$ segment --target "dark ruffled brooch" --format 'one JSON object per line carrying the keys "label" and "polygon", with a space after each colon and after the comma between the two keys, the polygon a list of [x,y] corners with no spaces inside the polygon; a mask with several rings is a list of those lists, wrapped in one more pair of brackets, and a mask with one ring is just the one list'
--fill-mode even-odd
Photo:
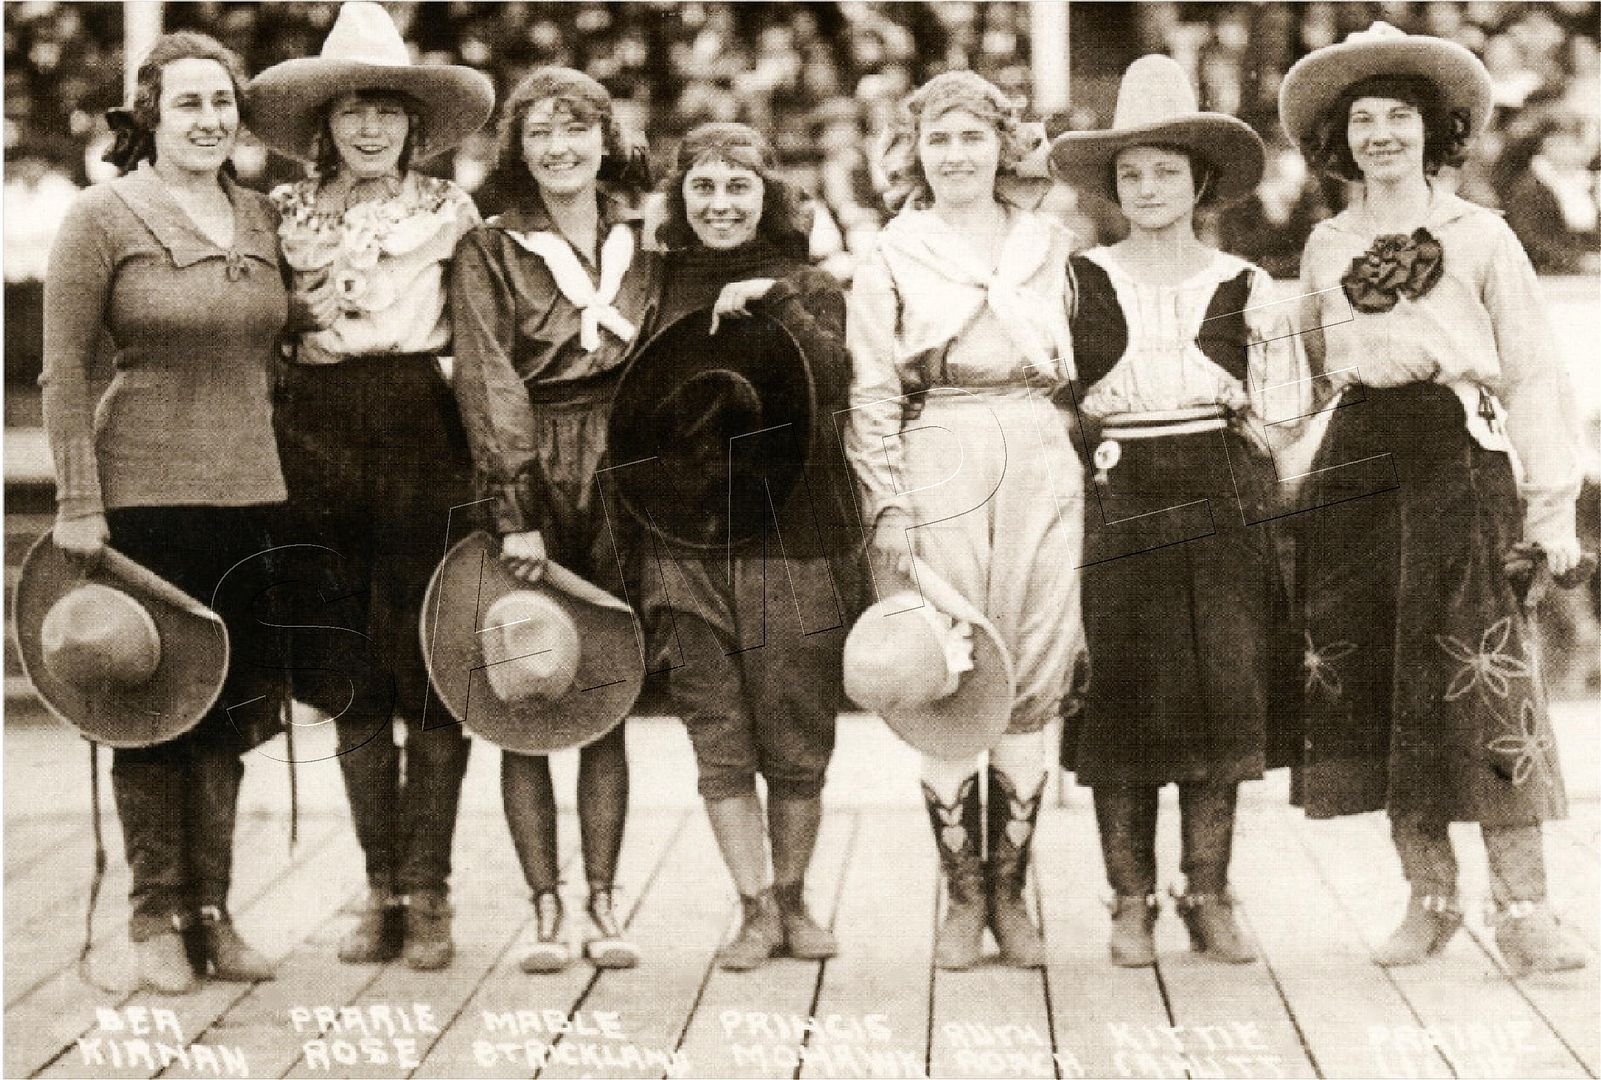
{"label": "dark ruffled brooch", "polygon": [[1443,249],[1438,240],[1424,228],[1419,228],[1410,235],[1386,234],[1377,237],[1367,252],[1353,260],[1341,282],[1345,293],[1358,312],[1381,313],[1393,309],[1401,296],[1416,300],[1427,294],[1443,276]]}

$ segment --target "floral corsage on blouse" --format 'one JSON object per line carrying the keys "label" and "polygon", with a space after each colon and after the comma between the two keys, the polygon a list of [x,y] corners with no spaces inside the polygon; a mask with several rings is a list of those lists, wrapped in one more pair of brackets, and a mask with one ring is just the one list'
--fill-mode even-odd
{"label": "floral corsage on blouse", "polygon": [[1368,251],[1354,259],[1341,281],[1345,294],[1356,309],[1367,314],[1392,311],[1402,296],[1415,301],[1428,293],[1443,276],[1443,249],[1438,240],[1426,229],[1420,227],[1409,236],[1397,233],[1378,235]]}
{"label": "floral corsage on blouse", "polygon": [[433,261],[449,258],[455,246],[460,199],[452,184],[436,178],[413,174],[398,197],[364,202],[343,211],[330,211],[318,208],[315,179],[282,186],[270,196],[281,216],[279,234],[285,259],[298,273],[328,268],[342,309],[349,313],[384,310],[397,298],[387,275],[374,273],[381,259]]}

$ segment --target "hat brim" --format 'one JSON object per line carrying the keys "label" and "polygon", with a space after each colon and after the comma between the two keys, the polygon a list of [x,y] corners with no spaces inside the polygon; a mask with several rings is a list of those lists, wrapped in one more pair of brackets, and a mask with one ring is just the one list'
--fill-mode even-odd
{"label": "hat brim", "polygon": [[391,66],[313,57],[289,60],[269,68],[254,79],[245,90],[245,122],[261,141],[280,154],[305,162],[312,162],[323,107],[341,95],[367,90],[392,90],[408,94],[422,104],[421,130],[413,140],[413,160],[421,161],[457,146],[486,123],[494,109],[494,86],[485,74],[461,65],[419,65]]}
{"label": "hat brim", "polygon": [[[710,309],[689,313],[653,336],[624,371],[615,394],[608,429],[609,460],[624,466],[613,471],[619,498],[629,513],[649,530],[675,544],[695,550],[716,551],[750,542],[768,531],[772,507],[781,506],[800,480],[813,446],[817,392],[809,364],[796,338],[778,321],[761,314],[721,322],[717,335],[710,335]],[[753,388],[760,405],[760,430],[721,433],[730,437],[714,447],[702,444],[718,431],[686,431],[704,416],[677,416],[661,406],[675,391],[693,380],[721,372],[730,387]],[[729,409],[733,418],[749,410]]]}
{"label": "hat brim", "polygon": [[[918,593],[942,612],[973,625],[973,669],[963,674],[954,694],[924,705],[886,710],[880,714],[888,727],[917,751],[943,760],[966,760],[990,750],[1007,730],[1016,693],[1011,657],[998,631],[983,613],[920,559],[913,559],[913,566]],[[886,618],[918,618],[914,607],[880,616]]]}
{"label": "hat brim", "polygon": [[1212,204],[1220,206],[1240,201],[1254,192],[1263,175],[1265,156],[1262,140],[1247,123],[1223,114],[1200,114],[1180,119],[1119,130],[1064,132],[1052,140],[1048,161],[1053,175],[1080,190],[1093,193],[1116,203],[1118,199],[1111,171],[1118,153],[1136,146],[1161,146],[1185,149],[1206,161],[1214,172]]}
{"label": "hat brim", "polygon": [[[22,668],[47,711],[91,740],[118,748],[138,748],[166,742],[194,728],[215,704],[223,688],[229,665],[229,639],[223,619],[191,598],[183,605],[111,571],[121,555],[109,549],[97,566],[89,570],[57,547],[48,532],[33,545],[22,562],[13,605],[14,627]],[[67,592],[85,582],[105,584],[134,596],[153,618],[161,644],[161,658],[151,678],[136,686],[103,685],[89,690],[59,678],[44,663],[41,628],[48,610]]]}
{"label": "hat brim", "polygon": [[[500,558],[498,542],[484,532],[475,532],[452,547],[436,570],[425,594],[420,630],[424,658],[431,683],[449,712],[473,733],[517,754],[545,754],[588,744],[610,732],[627,716],[642,689],[645,666],[642,632],[636,617],[625,603],[552,562],[543,577],[532,586],[517,578]],[[580,661],[572,687],[561,697],[547,701],[505,702],[490,687],[478,638],[483,614],[502,595],[532,587],[560,603],[579,629]]]}
{"label": "hat brim", "polygon": [[1279,110],[1282,127],[1305,155],[1314,151],[1318,122],[1346,89],[1365,78],[1381,75],[1416,75],[1428,79],[1437,87],[1448,109],[1467,109],[1471,136],[1483,132],[1493,108],[1493,89],[1487,69],[1470,50],[1452,41],[1419,35],[1410,35],[1388,40],[1344,42],[1319,49],[1298,60],[1286,74],[1279,87]]}

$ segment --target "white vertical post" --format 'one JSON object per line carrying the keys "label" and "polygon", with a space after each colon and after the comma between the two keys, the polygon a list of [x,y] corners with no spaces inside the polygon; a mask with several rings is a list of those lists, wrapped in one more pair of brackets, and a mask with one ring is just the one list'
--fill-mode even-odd
{"label": "white vertical post", "polygon": [[1034,112],[1042,114],[1067,108],[1070,99],[1069,0],[1034,0],[1031,4],[1031,62],[1034,86]]}
{"label": "white vertical post", "polygon": [[163,0],[127,0],[124,4],[124,52],[125,60],[124,83],[124,101],[131,101],[135,86],[138,66],[162,32],[163,26]]}

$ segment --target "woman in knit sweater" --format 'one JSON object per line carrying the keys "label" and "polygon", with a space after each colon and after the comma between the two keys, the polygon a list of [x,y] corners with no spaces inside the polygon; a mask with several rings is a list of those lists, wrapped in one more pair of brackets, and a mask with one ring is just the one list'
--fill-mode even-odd
{"label": "woman in knit sweater", "polygon": [[[203,34],[175,33],[159,38],[141,65],[132,107],[112,114],[119,140],[108,157],[124,175],[81,194],[56,237],[46,282],[43,407],[59,487],[54,541],[69,553],[94,559],[106,543],[219,610],[230,632],[232,663],[223,694],[197,727],[165,744],[114,751],[112,781],[132,878],[130,931],[137,979],[146,988],[173,994],[191,990],[197,970],[228,981],[270,978],[266,959],[240,941],[227,916],[234,821],[244,752],[270,732],[281,690],[264,679],[256,618],[234,589],[220,589],[232,569],[255,562],[269,547],[268,508],[286,498],[271,426],[271,370],[288,309],[274,237],[275,216],[265,198],[235,185],[225,167],[239,128],[240,60]],[[97,403],[88,380],[103,334],[115,344],[114,378]]]}
{"label": "woman in knit sweater", "polygon": [[[857,531],[833,526],[852,519],[853,480],[841,454],[808,461],[796,489],[812,496],[804,510],[776,507],[778,529],[733,552],[669,550],[661,565],[671,573],[671,582],[646,572],[645,612],[657,645],[681,649],[682,662],[668,673],[672,697],[688,728],[699,766],[699,786],[721,853],[743,901],[743,922],[738,935],[719,955],[720,966],[733,970],[752,969],[779,951],[813,960],[835,954],[835,941],[806,911],[804,885],[821,818],[820,794],[832,749],[841,692],[840,659],[856,586]],[[745,125],[713,122],[690,131],[678,149],[674,171],[664,184],[668,215],[657,237],[667,249],[661,299],[651,329],[670,326],[689,313],[712,308],[714,333],[719,321],[757,311],[781,323],[801,346],[816,382],[816,416],[832,417],[845,407],[850,362],[843,346],[844,300],[836,281],[805,263],[809,216],[796,191],[774,174],[775,154],[765,137]],[[798,511],[824,527],[784,528]],[[769,793],[764,817],[754,780],[762,772]],[[680,388],[661,386],[663,401]]]}

